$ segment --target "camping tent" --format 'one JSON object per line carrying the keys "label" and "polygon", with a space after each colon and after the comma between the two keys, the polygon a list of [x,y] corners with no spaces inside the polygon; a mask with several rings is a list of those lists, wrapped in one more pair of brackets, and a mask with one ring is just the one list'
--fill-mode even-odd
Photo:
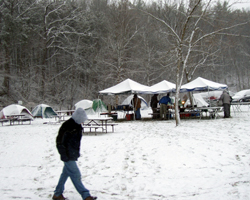
{"label": "camping tent", "polygon": [[143,93],[149,94],[153,94],[166,93],[174,91],[176,88],[176,84],[170,82],[165,80],[162,81],[158,83],[153,85],[146,89],[143,89]]}
{"label": "camping tent", "polygon": [[93,101],[84,99],[85,100],[82,100],[76,103],[75,105],[75,109],[79,108],[80,107],[84,109],[87,115],[94,115],[95,113],[92,107],[93,103]]}
{"label": "camping tent", "polygon": [[199,77],[194,80],[188,83],[181,86],[180,92],[200,91],[205,91],[222,90],[227,89],[228,87],[227,85],[214,82],[200,77]]}
{"label": "camping tent", "polygon": [[101,99],[95,99],[94,98],[92,107],[95,112],[107,112],[107,107]]}
{"label": "camping tent", "polygon": [[85,100],[82,100],[75,104],[75,109],[79,108],[80,107],[84,109],[88,116],[89,115],[93,115],[100,112],[107,112],[107,108],[105,104],[100,100],[102,99],[98,99],[92,100],[94,101],[83,99]]}
{"label": "camping tent", "polygon": [[150,88],[149,87],[141,84],[130,79],[127,79],[116,85],[101,91],[99,91],[99,94],[114,95],[120,94],[133,93],[145,93],[142,91],[148,91],[146,90]]}
{"label": "camping tent", "polygon": [[26,107],[16,104],[12,104],[4,108],[0,111],[0,119],[3,119],[7,117],[5,116],[12,115],[17,115],[21,114],[25,115],[26,119],[27,118],[33,119],[33,117],[31,113]]}
{"label": "camping tent", "polygon": [[[203,98],[199,93],[195,93],[197,94],[193,94],[194,102],[195,105],[197,105],[197,107],[207,107],[209,105]],[[190,101],[189,99],[185,102],[184,107],[187,107],[189,105],[190,107]]]}
{"label": "camping tent", "polygon": [[57,116],[57,113],[48,105],[44,104],[40,104],[38,105],[33,109],[31,113],[32,113],[33,117],[49,118],[51,118]]}
{"label": "camping tent", "polygon": [[[131,101],[133,97],[133,95],[131,95],[127,97],[122,103],[122,105],[128,105],[132,106],[131,103]],[[141,109],[144,110],[142,109],[147,109],[148,107],[148,105],[144,98],[141,97],[141,96],[137,96],[141,99]]]}
{"label": "camping tent", "polygon": [[85,110],[91,108],[92,108],[93,102],[94,101],[83,99],[85,100],[82,100],[76,103],[75,105],[75,109],[79,108],[80,107],[84,109]]}

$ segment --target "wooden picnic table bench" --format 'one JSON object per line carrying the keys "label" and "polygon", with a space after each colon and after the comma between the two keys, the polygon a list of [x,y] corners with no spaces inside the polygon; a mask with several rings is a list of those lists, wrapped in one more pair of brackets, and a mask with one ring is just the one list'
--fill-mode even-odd
{"label": "wooden picnic table bench", "polygon": [[29,122],[30,125],[31,123],[31,122],[33,119],[25,117],[26,118],[18,118],[17,121],[19,125],[20,123],[23,124],[23,122]]}
{"label": "wooden picnic table bench", "polygon": [[11,120],[7,119],[0,119],[0,123],[2,123],[2,127],[4,122],[9,122]]}
{"label": "wooden picnic table bench", "polygon": [[98,129],[101,129],[102,132],[106,132],[107,134],[108,130],[108,127],[112,127],[112,132],[114,132],[114,126],[118,125],[117,124],[111,123],[107,123],[108,120],[112,120],[114,118],[108,117],[106,118],[92,118],[91,120],[91,118],[86,121],[86,122],[82,124],[83,132],[83,133],[86,132],[85,129],[89,129],[89,132],[92,132],[93,128],[95,132],[96,133]]}
{"label": "wooden picnic table bench", "polygon": [[26,121],[30,122],[29,124],[31,124],[31,121],[34,119],[27,117],[24,116],[26,115],[20,114],[16,114],[12,115],[8,115],[7,118],[1,119],[0,118],[0,123],[2,123],[2,127],[4,122],[8,122],[11,124],[9,125],[14,125],[16,121],[17,123],[18,124],[23,124],[23,122],[28,122]]}

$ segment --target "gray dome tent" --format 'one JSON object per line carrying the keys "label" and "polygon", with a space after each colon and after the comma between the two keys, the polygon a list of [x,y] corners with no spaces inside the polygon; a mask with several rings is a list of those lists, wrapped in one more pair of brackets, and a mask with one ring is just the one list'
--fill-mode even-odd
{"label": "gray dome tent", "polygon": [[32,111],[33,118],[34,117],[47,118],[51,118],[57,116],[57,113],[49,106],[45,104],[40,104],[36,106]]}

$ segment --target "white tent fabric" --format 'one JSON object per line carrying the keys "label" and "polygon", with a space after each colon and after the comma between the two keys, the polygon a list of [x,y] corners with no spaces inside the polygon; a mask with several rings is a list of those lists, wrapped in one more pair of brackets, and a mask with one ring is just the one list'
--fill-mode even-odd
{"label": "white tent fabric", "polygon": [[95,112],[92,107],[93,103],[93,101],[84,99],[85,100],[82,100],[76,103],[75,106],[75,110],[80,107],[84,109],[87,115],[94,115],[95,113]]}
{"label": "white tent fabric", "polygon": [[148,87],[149,86],[143,85],[130,79],[127,79],[116,85],[101,91],[99,91],[99,94],[113,95],[129,93],[144,93],[141,91],[146,91],[150,88]]}
{"label": "white tent fabric", "polygon": [[[194,105],[197,105],[197,107],[207,107],[209,104],[205,101],[201,95],[202,94],[197,93],[195,94],[193,94],[194,101]],[[190,104],[190,100],[189,99],[185,102],[184,107],[188,107],[187,106],[192,104]]]}
{"label": "white tent fabric", "polygon": [[[143,110],[148,108],[148,105],[145,99],[142,97],[138,95],[138,96],[141,100],[141,109]],[[128,105],[132,106],[131,103],[132,97],[133,99],[133,95],[131,95],[127,97],[122,103],[122,105]]]}
{"label": "white tent fabric", "polygon": [[25,116],[25,117],[33,119],[33,117],[31,113],[26,107],[16,104],[12,104],[4,108],[0,111],[0,119],[3,119],[7,117],[5,116],[11,115],[15,115],[24,114]]}
{"label": "white tent fabric", "polygon": [[170,82],[165,80],[162,81],[149,87],[148,90],[144,90],[143,89],[144,93],[149,94],[153,94],[166,93],[174,91],[176,88],[176,84]]}
{"label": "white tent fabric", "polygon": [[[98,104],[98,102],[102,100],[98,99],[96,99],[93,101],[84,99],[80,101],[75,104],[75,109],[79,108],[80,107],[84,109],[87,115],[95,115],[97,113],[103,112],[107,112],[106,106],[105,108],[102,103]],[[93,108],[94,103],[96,103],[97,104],[96,108],[97,107],[95,111]]]}
{"label": "white tent fabric", "polygon": [[194,80],[188,83],[181,86],[181,88],[180,92],[200,91],[205,91],[222,90],[227,89],[228,87],[227,85],[214,82],[200,77],[199,77]]}
{"label": "white tent fabric", "polygon": [[94,101],[83,99],[85,100],[82,100],[76,103],[75,105],[75,109],[79,108],[80,107],[84,109],[87,109],[92,108],[93,102]]}

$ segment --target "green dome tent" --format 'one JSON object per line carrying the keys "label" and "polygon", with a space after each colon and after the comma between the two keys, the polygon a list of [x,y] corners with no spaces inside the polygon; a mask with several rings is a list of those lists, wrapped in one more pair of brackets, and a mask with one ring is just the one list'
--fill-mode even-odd
{"label": "green dome tent", "polygon": [[32,111],[33,118],[34,117],[47,118],[51,118],[57,116],[57,113],[49,106],[45,104],[40,104],[36,106]]}
{"label": "green dome tent", "polygon": [[103,103],[101,99],[97,99],[93,100],[94,101],[83,99],[85,100],[82,100],[75,104],[75,109],[79,108],[80,107],[84,109],[88,116],[89,115],[95,115],[97,113],[103,112],[107,112],[107,106]]}
{"label": "green dome tent", "polygon": [[93,102],[92,107],[95,112],[107,112],[107,107],[101,99],[97,99],[93,100]]}

